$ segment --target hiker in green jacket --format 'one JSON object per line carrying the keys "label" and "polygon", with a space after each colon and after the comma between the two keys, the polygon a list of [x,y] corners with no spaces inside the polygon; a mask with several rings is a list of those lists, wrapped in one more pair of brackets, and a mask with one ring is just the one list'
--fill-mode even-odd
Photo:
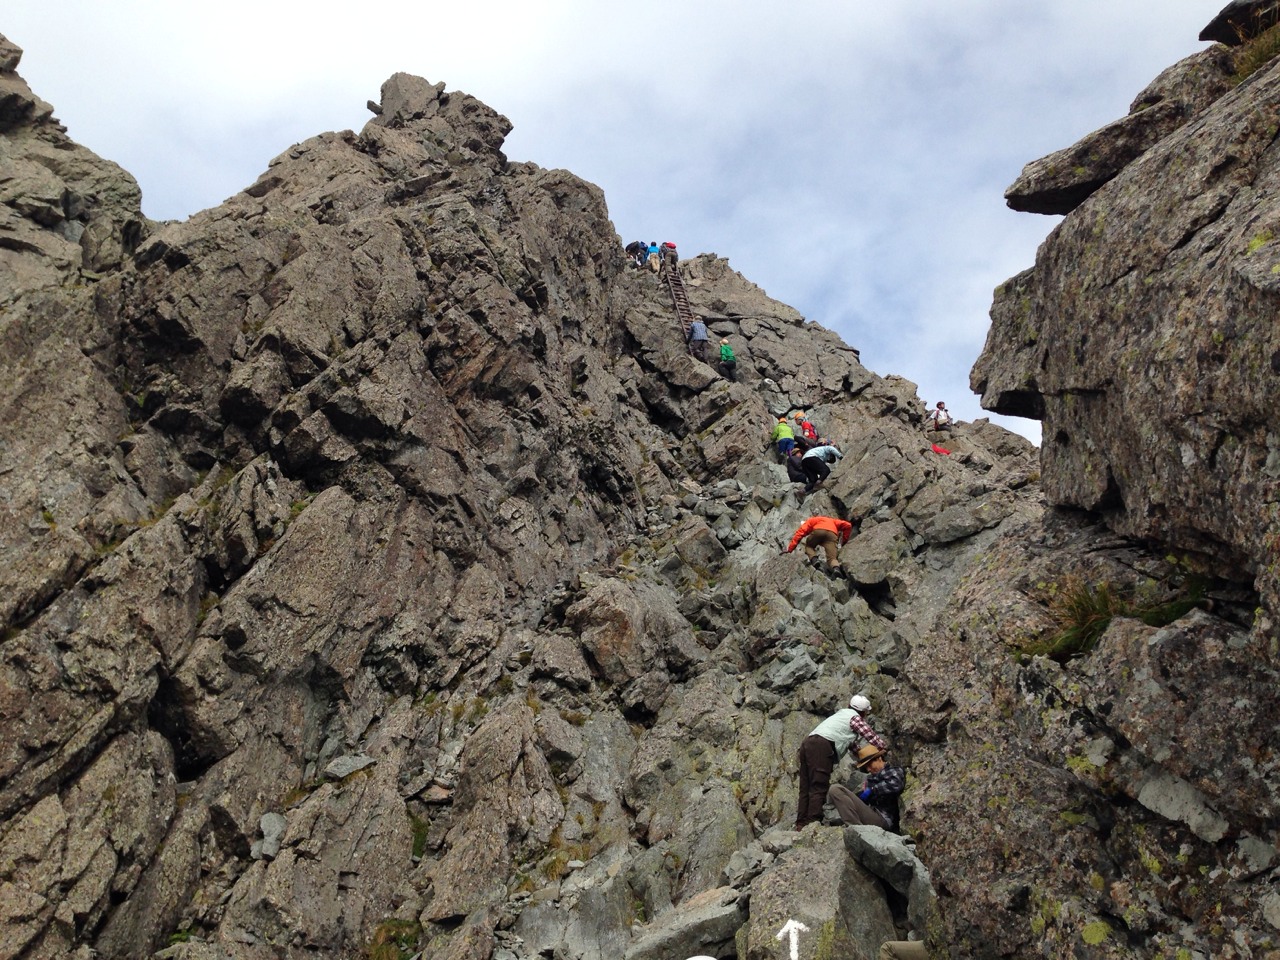
{"label": "hiker in green jacket", "polygon": [[779,418],[770,436],[770,441],[777,443],[777,452],[779,456],[779,462],[785,462],[787,456],[795,444],[794,437],[794,432],[786,417],[784,416]]}
{"label": "hiker in green jacket", "polygon": [[726,378],[732,381],[736,381],[736,368],[737,362],[732,349],[727,339],[720,340],[720,367]]}

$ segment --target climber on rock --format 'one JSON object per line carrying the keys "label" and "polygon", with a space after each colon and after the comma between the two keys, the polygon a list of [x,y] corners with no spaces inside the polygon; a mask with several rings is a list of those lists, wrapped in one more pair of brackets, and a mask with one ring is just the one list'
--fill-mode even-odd
{"label": "climber on rock", "polygon": [[835,463],[844,456],[834,445],[824,444],[812,447],[804,452],[801,465],[809,481],[806,487],[806,493],[811,492],[823,483],[830,474],[829,464]]}
{"label": "climber on rock", "polygon": [[702,362],[707,363],[707,352],[709,337],[706,325],[701,318],[696,318],[690,322],[687,334],[687,341],[692,355]]}
{"label": "climber on rock", "polygon": [[952,428],[952,418],[950,412],[946,409],[944,401],[938,401],[934,410],[930,412],[927,422],[928,428],[934,431],[943,431],[950,432]]}
{"label": "climber on rock", "polygon": [[857,755],[856,768],[867,776],[856,790],[846,785],[836,784],[830,787],[826,800],[834,806],[845,823],[878,826],[895,833],[899,833],[899,815],[898,798],[905,786],[905,770],[901,766],[888,766],[883,748],[868,744],[860,748]]}
{"label": "climber on rock", "polygon": [[870,725],[864,717],[871,711],[871,703],[864,695],[855,695],[851,698],[849,708],[838,711],[819,724],[802,742],[798,753],[799,796],[795,829],[800,830],[811,823],[820,822],[830,785],[830,778],[836,764],[852,745],[864,741],[882,749],[887,748],[887,743]]}
{"label": "climber on rock", "polygon": [[811,517],[802,523],[783,552],[790,553],[803,541],[807,562],[816,567],[821,563],[817,557],[817,548],[821,547],[825,553],[828,571],[838,575],[843,575],[843,570],[838,557],[838,548],[850,539],[853,529],[849,522],[836,518],[821,515]]}
{"label": "climber on rock", "polygon": [[793,483],[798,483],[808,485],[809,480],[802,468],[801,463],[802,454],[799,449],[793,448],[788,454],[786,458],[786,465],[789,481]]}
{"label": "climber on rock", "polygon": [[719,366],[724,375],[728,380],[736,382],[736,370],[737,362],[732,348],[727,338],[720,341],[720,359]]}
{"label": "climber on rock", "polygon": [[639,268],[643,266],[644,260],[647,255],[647,245],[640,241],[633,241],[625,247],[625,251],[634,267]]}
{"label": "climber on rock", "polygon": [[806,451],[820,444],[815,426],[808,420],[803,412],[797,411],[794,415],[794,425],[796,444],[802,451]]}
{"label": "climber on rock", "polygon": [[677,268],[678,260],[675,243],[667,241],[662,243],[659,249],[660,255],[660,268],[659,273],[660,277],[666,274],[666,272]]}
{"label": "climber on rock", "polygon": [[785,461],[787,456],[795,445],[795,433],[785,417],[780,417],[769,438],[769,442],[776,442],[776,448],[780,461]]}
{"label": "climber on rock", "polygon": [[655,274],[659,272],[660,268],[660,249],[656,241],[652,241],[648,247],[647,258],[647,266]]}

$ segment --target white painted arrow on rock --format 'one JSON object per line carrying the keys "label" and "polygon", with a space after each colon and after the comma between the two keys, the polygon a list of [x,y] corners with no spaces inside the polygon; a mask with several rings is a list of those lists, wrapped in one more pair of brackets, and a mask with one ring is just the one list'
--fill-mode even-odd
{"label": "white painted arrow on rock", "polygon": [[799,934],[802,932],[807,932],[809,928],[803,924],[793,919],[789,919],[786,923],[776,935],[776,939],[781,940],[790,935],[790,960],[798,960],[798,946]]}

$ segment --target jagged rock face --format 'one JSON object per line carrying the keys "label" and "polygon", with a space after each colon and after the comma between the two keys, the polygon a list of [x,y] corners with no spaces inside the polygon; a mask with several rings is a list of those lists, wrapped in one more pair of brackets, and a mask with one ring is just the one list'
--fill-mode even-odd
{"label": "jagged rock face", "polygon": [[1040,416],[1044,422],[1043,481],[1052,502],[1101,513],[1116,531],[1198,556],[1215,572],[1258,584],[1266,611],[1258,629],[1269,633],[1277,607],[1275,548],[1280,532],[1280,446],[1272,422],[1280,344],[1273,319],[1277,292],[1276,180],[1280,173],[1272,149],[1280,73],[1273,65],[1217,99],[1195,119],[1160,139],[1069,215],[1041,247],[1035,268],[1014,278],[997,291],[988,343],[970,378],[989,409]]}
{"label": "jagged rock face", "polygon": [[[919,735],[940,745],[917,751],[919,825],[938,886],[946,940],[1014,955],[1047,948],[1061,953],[1084,941],[1096,956],[1156,955],[1257,956],[1274,942],[1280,907],[1266,883],[1275,876],[1277,819],[1275,621],[1278,600],[1275,549],[1280,536],[1273,382],[1280,351],[1274,322],[1276,257],[1272,235],[1277,187],[1273,150],[1280,72],[1271,65],[1228,92],[1222,89],[1223,50],[1214,48],[1169,69],[1134,104],[1141,108],[1159,87],[1196,109],[1195,118],[1158,130],[1131,157],[1102,130],[1061,155],[1113,156],[1108,182],[1080,198],[1038,252],[1036,265],[997,290],[988,343],[970,378],[988,408],[1043,419],[1042,484],[1050,503],[1077,510],[1002,541],[986,569],[971,570],[928,655],[917,649],[905,667],[930,702],[950,704],[944,716],[923,719]],[[1065,664],[1013,656],[1026,640],[1051,629],[1041,600],[1071,577],[1133,595],[1200,575],[1221,578],[1220,603],[1163,627],[1114,618],[1091,656]],[[1208,914],[1230,918],[1191,938],[1187,932]],[[957,819],[972,824],[959,838],[950,832]]]}
{"label": "jagged rock face", "polygon": [[0,305],[7,306],[18,293],[63,281],[81,269],[99,272],[119,266],[123,255],[133,250],[145,232],[147,222],[140,212],[141,194],[134,179],[115,164],[105,161],[68,139],[64,128],[53,116],[53,107],[36,96],[16,72],[23,51],[0,35],[0,162],[6,170],[0,185],[0,269],[7,277]]}
{"label": "jagged rock face", "polygon": [[[396,74],[363,130],[318,136],[285,152],[242,194],[185,222],[159,225],[116,263],[45,271],[39,243],[11,250],[30,279],[3,291],[0,552],[0,943],[6,956],[208,958],[411,956],[513,960],[779,955],[778,924],[803,923],[799,957],[868,956],[909,926],[967,954],[1125,955],[1121,931],[1096,943],[1097,922],[1128,923],[1135,956],[1204,949],[1245,957],[1280,910],[1267,896],[1265,843],[1274,820],[1271,679],[1262,634],[1200,610],[1159,631],[1117,620],[1093,659],[1065,665],[1012,654],[1020,640],[1049,632],[1052,586],[1070,572],[1159,587],[1177,576],[1163,560],[1067,514],[1045,519],[1032,447],[982,420],[931,446],[914,384],[868,372],[848,346],[707,254],[680,264],[694,307],[740,359],[736,384],[688,356],[664,289],[626,264],[599,190],[565,172],[505,161],[506,120],[469,96]],[[860,689],[911,775],[903,818],[921,853],[873,828],[795,832],[795,751],[806,732]],[[801,502],[764,441],[776,418],[802,408],[847,454],[822,489]],[[854,520],[847,579],[830,577],[780,550],[813,512]],[[1228,748],[1238,725],[1212,703],[1257,704],[1251,751]],[[1203,702],[1191,702],[1192,649],[1213,651]],[[1002,757],[1009,776],[983,776],[973,758]],[[1193,927],[1212,897],[1224,929]]]}
{"label": "jagged rock face", "polygon": [[1216,42],[1232,46],[1241,45],[1280,22],[1280,5],[1271,0],[1231,0],[1199,34],[1199,40]]}
{"label": "jagged rock face", "polygon": [[912,773],[918,781],[907,811],[939,894],[940,941],[959,946],[963,956],[1066,956],[1087,946],[1087,956],[1260,956],[1274,940],[1279,903],[1270,886],[1276,870],[1277,742],[1273,719],[1280,707],[1272,639],[1198,609],[1161,629],[1132,618],[1115,617],[1092,654],[1063,664],[1017,654],[1027,640],[1054,630],[1043,600],[1074,578],[1128,595],[1179,579],[1178,569],[1106,531],[1064,514],[1003,539],[965,576],[938,628],[904,665],[925,708],[907,726],[918,740]]}
{"label": "jagged rock face", "polygon": [[[792,768],[797,740],[856,684],[887,696],[889,677],[943,599],[917,558],[937,548],[936,569],[962,569],[1007,519],[1036,514],[1030,446],[999,429],[976,423],[944,459],[919,434],[923,411],[912,384],[868,373],[852,350],[708,255],[682,265],[692,302],[740,358],[738,385],[688,357],[669,303],[650,275],[627,270],[599,191],[564,172],[507,163],[499,148],[510,124],[473,98],[397,74],[362,133],[324,134],[287,151],[244,193],[183,223],[159,224],[132,255],[100,274],[47,272],[14,290],[5,319],[5,490],[0,872],[0,927],[7,952],[45,958],[90,949],[111,957],[170,948],[179,956],[349,955],[397,936],[438,956],[538,955],[617,956],[668,913],[678,942],[733,945],[746,921],[747,884],[771,884],[759,861],[722,898],[728,864],[767,829],[794,818]],[[847,465],[802,509],[764,443],[774,418],[803,405],[847,449]],[[831,580],[778,550],[811,509],[858,518],[868,559],[853,582]],[[830,892],[813,898],[813,929],[846,912]],[[879,889],[875,878],[843,859],[832,868],[860,888]]]}
{"label": "jagged rock face", "polygon": [[1091,134],[1071,146],[1027,165],[1005,194],[1007,204],[1014,210],[1048,214],[1068,214],[1143,152],[1192,119],[1229,90],[1235,61],[1224,47],[1216,45],[1165,70],[1134,101],[1127,116]]}

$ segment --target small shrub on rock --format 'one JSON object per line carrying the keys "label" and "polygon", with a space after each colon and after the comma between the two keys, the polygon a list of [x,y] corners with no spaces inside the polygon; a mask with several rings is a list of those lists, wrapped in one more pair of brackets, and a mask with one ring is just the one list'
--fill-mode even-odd
{"label": "small shrub on rock", "polygon": [[416,950],[418,940],[422,931],[420,924],[415,921],[390,919],[383,922],[375,930],[369,943],[362,952],[368,960],[407,960]]}

